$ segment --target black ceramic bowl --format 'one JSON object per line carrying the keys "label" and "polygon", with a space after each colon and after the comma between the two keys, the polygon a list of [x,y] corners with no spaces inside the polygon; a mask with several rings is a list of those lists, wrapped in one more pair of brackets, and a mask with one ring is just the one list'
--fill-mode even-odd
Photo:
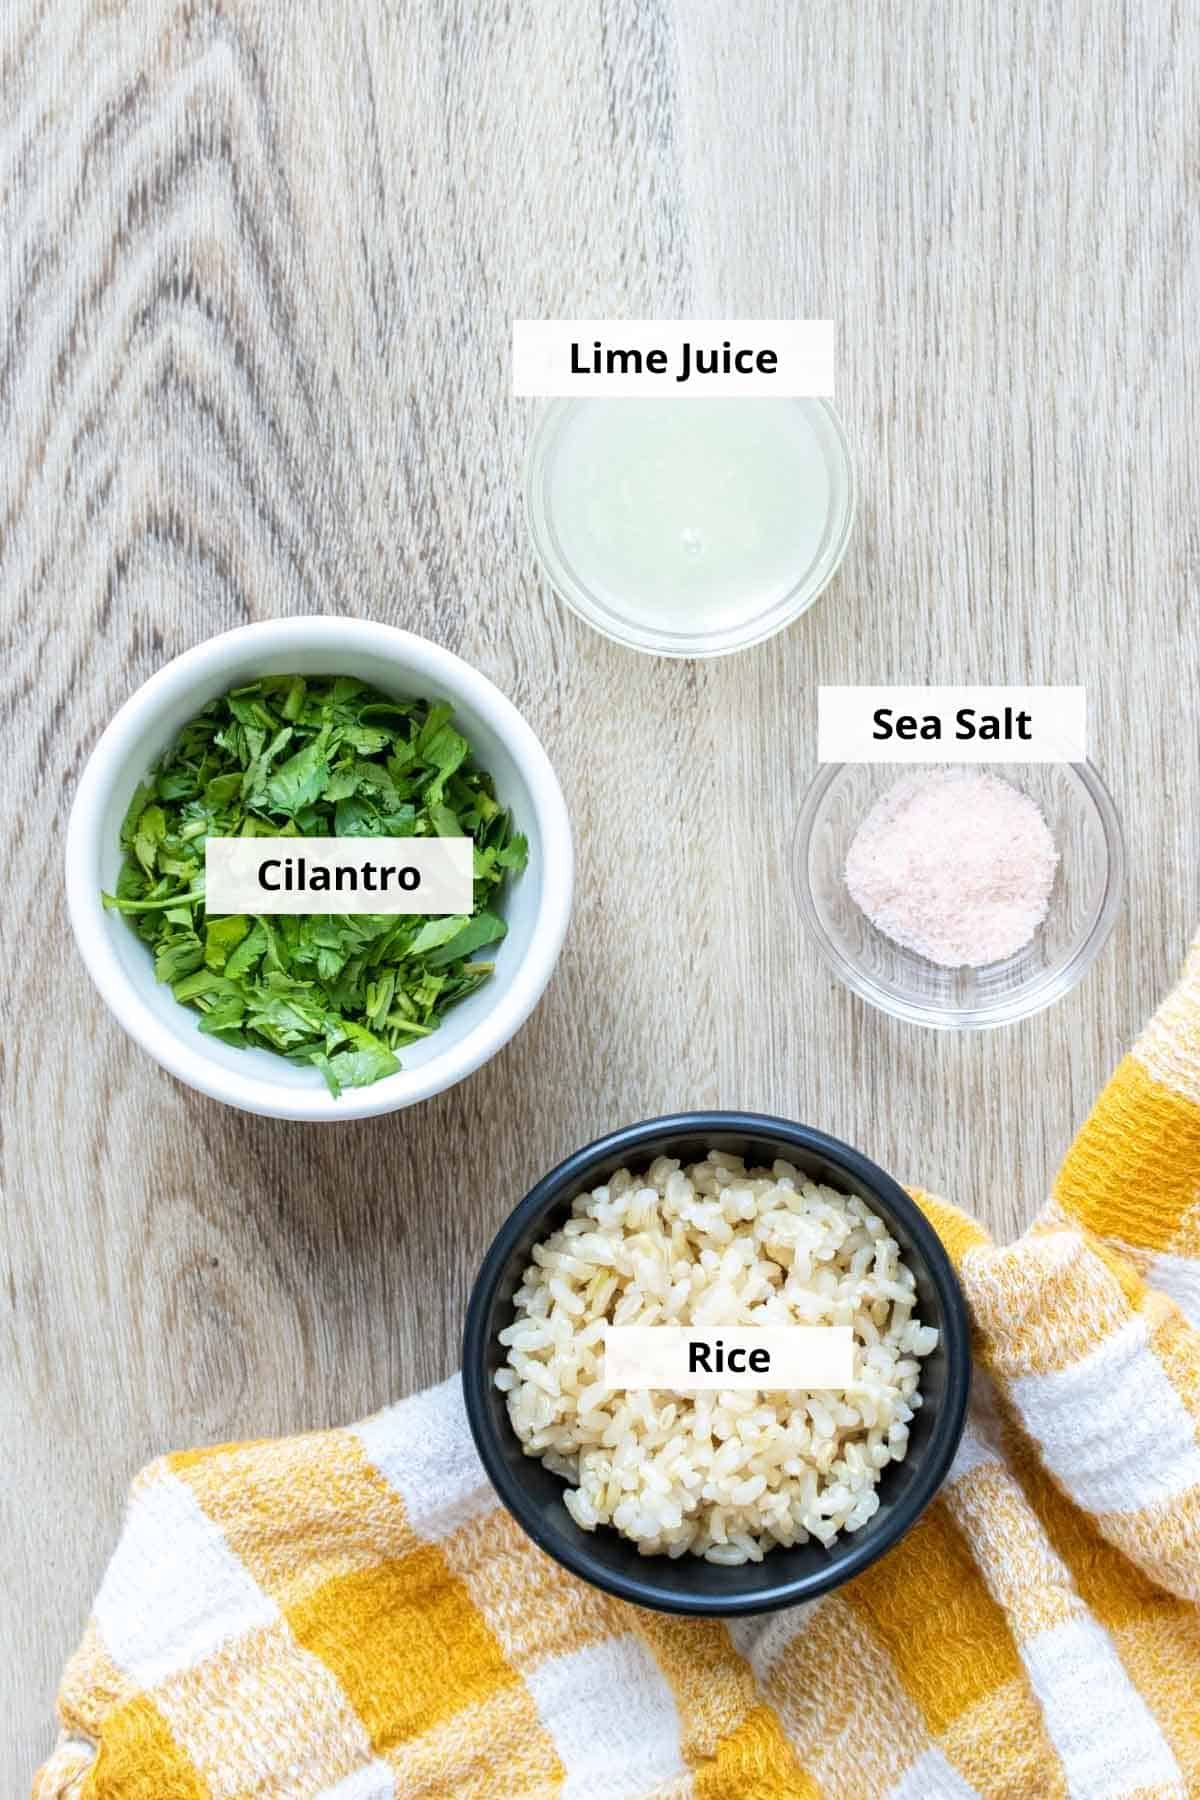
{"label": "black ceramic bowl", "polygon": [[[467,1414],[480,1457],[502,1501],[535,1543],[574,1574],[623,1599],[666,1612],[702,1615],[754,1614],[806,1601],[849,1579],[895,1544],[920,1515],[945,1477],[961,1435],[970,1385],[970,1356],[965,1302],[947,1253],[926,1219],[897,1183],[857,1151],[804,1125],[756,1114],[709,1112],[663,1118],[619,1130],[577,1151],[541,1180],[509,1216],[486,1257],[469,1301],[464,1341],[463,1378]],[[761,1562],[722,1567],[698,1557],[641,1556],[632,1543],[607,1526],[586,1533],[573,1522],[562,1501],[564,1483],[523,1450],[492,1377],[505,1359],[497,1335],[513,1318],[512,1299],[536,1245],[569,1215],[572,1201],[626,1165],[638,1172],[663,1153],[691,1164],[711,1149],[732,1152],[759,1166],[782,1157],[819,1182],[862,1197],[885,1219],[915,1277],[921,1322],[939,1328],[939,1346],[921,1364],[922,1407],[914,1414],[906,1459],[886,1467],[880,1480],[880,1509],[862,1529],[840,1536],[830,1550],[817,1542],[769,1551]]]}

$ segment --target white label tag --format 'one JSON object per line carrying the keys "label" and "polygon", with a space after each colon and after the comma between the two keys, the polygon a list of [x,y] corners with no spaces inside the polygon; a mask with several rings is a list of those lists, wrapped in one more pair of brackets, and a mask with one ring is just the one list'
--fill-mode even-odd
{"label": "white label tag", "polygon": [[820,687],[818,697],[818,762],[893,763],[1077,762],[1087,759],[1086,690],[1080,686],[867,686]]}
{"label": "white label tag", "polygon": [[850,1326],[745,1327],[607,1326],[602,1381],[611,1389],[663,1389],[683,1392],[728,1389],[792,1389],[809,1390],[849,1387],[853,1377],[853,1332]]}
{"label": "white label tag", "polygon": [[473,909],[473,840],[466,836],[429,838],[211,837],[206,840],[206,913],[210,915],[243,914],[470,914]]}
{"label": "white label tag", "polygon": [[513,388],[517,397],[832,397],[834,392],[834,325],[832,320],[515,320],[513,327]]}

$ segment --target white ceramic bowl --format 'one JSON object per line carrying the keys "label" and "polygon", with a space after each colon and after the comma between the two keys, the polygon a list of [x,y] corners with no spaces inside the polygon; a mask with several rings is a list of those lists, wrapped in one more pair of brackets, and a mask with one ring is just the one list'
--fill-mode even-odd
{"label": "white ceramic bowl", "polygon": [[[548,758],[526,721],[490,681],[447,650],[407,632],[371,622],[312,616],[253,624],[212,638],[168,663],[129,699],[106,729],[85,767],[70,814],[66,850],[67,896],[75,939],[97,988],[124,1028],[171,1074],[211,1097],[260,1115],[307,1120],[345,1120],[394,1111],[446,1090],[481,1066],[514,1035],[538,1002],[556,963],[569,919],[573,882],[572,838],[563,796]],[[494,776],[497,795],[529,840],[529,864],[508,883],[500,907],[508,926],[491,979],[451,1011],[431,1037],[403,1050],[403,1070],[368,1086],[331,1096],[320,1074],[265,1050],[231,1047],[198,1031],[198,1016],[155,979],[150,953],[121,916],[104,910],[100,891],[113,891],[121,862],[119,830],[134,789],[185,724],[210,700],[249,680],[280,673],[351,675],[395,695],[448,700],[477,761]]]}

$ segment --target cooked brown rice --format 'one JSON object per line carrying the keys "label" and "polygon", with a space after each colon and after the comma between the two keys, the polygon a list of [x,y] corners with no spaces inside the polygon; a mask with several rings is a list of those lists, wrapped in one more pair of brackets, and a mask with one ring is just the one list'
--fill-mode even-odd
{"label": "cooked brown rice", "polygon": [[[877,1511],[880,1470],[905,1456],[911,1417],[920,1404],[918,1359],[936,1348],[938,1332],[916,1320],[914,1279],[880,1218],[862,1200],[813,1183],[784,1161],[752,1171],[736,1156],[714,1151],[689,1169],[663,1156],[640,1176],[624,1170],[573,1203],[572,1216],[535,1250],[515,1300],[516,1318],[500,1335],[508,1361],[495,1377],[524,1450],[568,1482],[564,1503],[581,1528],[612,1525],[646,1554],[690,1552],[729,1565],[762,1558],[764,1551],[859,1529]],[[605,1325],[851,1325],[854,1337],[854,1387],[844,1391],[610,1391],[602,1380]]]}

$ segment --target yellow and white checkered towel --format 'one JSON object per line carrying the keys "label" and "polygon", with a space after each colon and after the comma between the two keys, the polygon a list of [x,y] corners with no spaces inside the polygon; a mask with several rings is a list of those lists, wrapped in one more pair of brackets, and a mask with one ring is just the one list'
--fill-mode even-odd
{"label": "yellow and white checkered towel", "polygon": [[35,1783],[36,1800],[183,1800],[321,1796],[323,1800],[520,1800],[562,1795],[577,1800],[965,1799],[974,1794],[1026,1800],[1200,1795],[1200,948],[1194,949],[1184,980],[1116,1073],[1065,1162],[1049,1207],[1017,1246],[998,1248],[961,1212],[919,1195],[958,1263],[973,1312],[981,1377],[963,1447],[940,1496],[899,1547],[851,1584],[805,1608],[733,1625],[659,1617],[609,1599],[560,1572],[497,1507],[470,1444],[457,1379],[344,1431],[167,1456],[136,1480],[123,1536],[59,1696],[64,1738]]}

